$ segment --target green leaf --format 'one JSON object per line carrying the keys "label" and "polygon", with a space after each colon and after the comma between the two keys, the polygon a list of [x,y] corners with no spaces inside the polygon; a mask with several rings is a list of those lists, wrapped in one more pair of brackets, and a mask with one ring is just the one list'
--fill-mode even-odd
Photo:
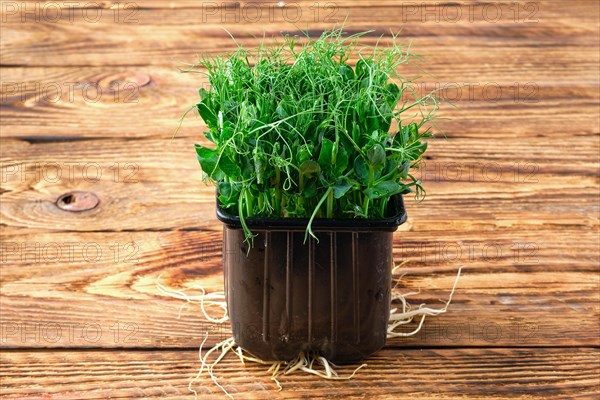
{"label": "green leaf", "polygon": [[366,163],[361,157],[357,157],[354,161],[354,169],[356,177],[366,185],[369,181],[369,168]]}
{"label": "green leaf", "polygon": [[224,199],[228,199],[232,197],[233,192],[231,183],[223,181],[224,182],[219,182],[217,186],[218,190],[219,196],[222,196]]}
{"label": "green leaf", "polygon": [[352,207],[352,213],[353,213],[355,217],[360,218],[368,218],[368,217],[361,206],[356,204],[353,204]]}
{"label": "green leaf", "polygon": [[216,129],[211,130],[213,131],[209,131],[203,132],[205,137],[211,142],[217,144],[218,132]]}
{"label": "green leaf", "polygon": [[307,160],[300,165],[299,169],[301,174],[307,177],[311,177],[320,172],[320,167],[318,163],[312,160]]}
{"label": "green leaf", "polygon": [[336,158],[334,174],[338,176],[343,174],[347,167],[349,162],[349,158],[348,153],[344,147],[339,147]]}
{"label": "green leaf", "polygon": [[356,76],[360,79],[365,78],[363,77],[368,77],[370,73],[370,68],[372,65],[372,61],[367,59],[361,58],[357,61],[356,66]]}
{"label": "green leaf", "polygon": [[400,177],[403,179],[407,179],[410,167],[410,160],[407,160],[401,165],[400,170]]}
{"label": "green leaf", "polygon": [[379,128],[382,132],[388,132],[391,125],[392,119],[392,114],[391,109],[386,103],[382,103],[380,107],[380,111],[381,115],[380,114],[378,118]]}
{"label": "green leaf", "polygon": [[233,124],[229,121],[225,121],[221,130],[220,139],[220,141],[225,141],[229,139],[233,136],[235,128]]}
{"label": "green leaf", "polygon": [[354,72],[350,66],[346,65],[342,65],[339,67],[339,71],[340,75],[342,75],[344,82],[348,82],[354,80]]}
{"label": "green leaf", "polygon": [[240,162],[242,177],[245,180],[249,180],[255,177],[253,158],[245,156],[241,156],[240,158]]}
{"label": "green leaf", "polygon": [[385,179],[391,179],[398,171],[398,161],[394,159],[390,158],[388,158],[387,160],[386,158],[386,163],[385,167],[382,172],[382,176],[387,178],[382,178]]}
{"label": "green leaf", "polygon": [[202,101],[196,105],[196,106],[201,117],[205,123],[209,128],[216,128],[218,123],[217,117],[215,113],[205,104],[205,101]]}
{"label": "green leaf", "polygon": [[232,208],[237,205],[240,190],[237,184],[230,183],[230,182],[223,181],[218,183],[218,188],[219,200],[223,208]]}
{"label": "green leaf", "polygon": [[398,102],[400,98],[400,90],[396,84],[394,83],[389,83],[386,87],[386,104],[391,108],[389,109],[393,109]]}
{"label": "green leaf", "polygon": [[254,170],[256,175],[257,183],[259,184],[263,183],[264,179],[265,171],[268,163],[267,158],[265,154],[259,147],[255,147],[253,151]]}
{"label": "green leaf", "polygon": [[217,179],[217,174],[218,170],[217,166],[218,162],[218,153],[216,149],[212,149],[204,147],[200,145],[196,144],[195,147],[197,158],[200,164],[202,169],[210,178]]}
{"label": "green leaf", "polygon": [[302,195],[306,198],[311,198],[317,195],[317,181],[314,179],[312,179],[305,183],[302,193]]}
{"label": "green leaf", "polygon": [[234,121],[239,117],[240,113],[240,105],[237,101],[231,100],[226,100],[223,104],[222,112],[224,117],[228,120]]}
{"label": "green leaf", "polygon": [[362,147],[363,143],[363,142],[361,139],[360,129],[358,125],[359,124],[353,124],[352,127],[352,136],[353,140],[357,145]]}
{"label": "green leaf", "polygon": [[379,125],[379,119],[375,109],[372,104],[369,104],[365,111],[365,119],[367,132],[372,132],[378,130],[380,126]]}
{"label": "green leaf", "polygon": [[334,145],[332,141],[324,137],[321,143],[321,150],[319,155],[318,162],[322,170],[328,172],[332,169],[332,156]]}
{"label": "green leaf", "polygon": [[203,88],[200,88],[199,91],[199,95],[202,102],[203,102],[210,99],[210,92]]}
{"label": "green leaf", "polygon": [[228,152],[224,151],[220,158],[218,162],[218,166],[221,171],[227,176],[233,178],[238,178],[241,174],[241,170],[238,164],[235,160]]}
{"label": "green leaf", "polygon": [[298,151],[297,157],[299,165],[306,161],[311,159],[312,153],[312,145],[307,144],[303,145],[302,145]]}
{"label": "green leaf", "polygon": [[418,155],[416,158],[420,157],[426,150],[428,146],[428,142],[421,142],[417,149]]}
{"label": "green leaf", "polygon": [[352,184],[346,179],[341,178],[337,180],[333,187],[333,194],[336,199],[338,199],[342,197],[348,190],[352,188]]}
{"label": "green leaf", "polygon": [[363,89],[368,89],[371,83],[371,81],[369,77],[367,76],[360,80],[360,88]]}
{"label": "green leaf", "polygon": [[417,124],[413,122],[408,125],[407,128],[411,142],[416,140],[418,137],[418,128]]}
{"label": "green leaf", "polygon": [[386,156],[384,148],[378,143],[377,143],[368,149],[366,154],[368,159],[369,163],[374,170],[378,171],[384,168],[386,160]]}
{"label": "green leaf", "polygon": [[394,194],[401,192],[405,186],[393,181],[384,181],[371,188],[366,189],[364,192],[367,197],[371,199],[375,199],[385,197],[389,197]]}
{"label": "green leaf", "polygon": [[284,108],[281,104],[279,105],[278,105],[275,111],[276,113],[280,119],[284,119],[288,117],[289,116],[287,112],[286,112]]}
{"label": "green leaf", "polygon": [[409,138],[409,131],[407,126],[405,127],[403,127],[401,131],[397,136],[399,137],[400,141],[399,140],[400,147],[404,147],[407,145]]}
{"label": "green leaf", "polygon": [[418,135],[418,129],[415,123],[410,124],[402,127],[399,132],[395,135],[393,143],[396,147],[401,148],[405,148],[409,144],[409,140],[414,136]]}

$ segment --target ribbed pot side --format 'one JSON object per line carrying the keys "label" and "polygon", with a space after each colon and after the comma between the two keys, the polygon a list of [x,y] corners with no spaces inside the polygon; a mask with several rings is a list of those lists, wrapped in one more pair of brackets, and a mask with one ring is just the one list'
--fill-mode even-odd
{"label": "ribbed pot side", "polygon": [[291,360],[301,352],[315,351],[335,363],[347,363],[361,360],[384,347],[390,308],[393,231],[354,231],[350,229],[316,230],[318,241],[312,238],[304,242],[305,230],[253,230],[257,235],[249,252],[242,229],[224,225],[224,250],[225,294],[234,337],[237,344],[263,360]]}

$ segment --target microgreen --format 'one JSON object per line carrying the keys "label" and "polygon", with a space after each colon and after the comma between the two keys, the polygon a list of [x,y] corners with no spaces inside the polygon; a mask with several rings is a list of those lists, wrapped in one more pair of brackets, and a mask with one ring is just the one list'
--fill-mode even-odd
{"label": "microgreen", "polygon": [[[196,66],[209,77],[210,90],[199,89],[200,100],[195,107],[209,129],[204,135],[214,146],[196,145],[196,154],[206,179],[217,184],[219,205],[228,213],[239,216],[248,240],[252,235],[245,222],[248,217],[290,217],[309,218],[306,234],[314,235],[310,227],[315,218],[371,218],[386,217],[388,202],[393,195],[414,192],[419,199],[426,193],[414,173],[427,147],[425,139],[432,136],[430,124],[438,107],[438,99],[431,93],[419,98],[412,81],[400,75],[400,67],[414,58],[409,46],[401,46],[393,34],[390,47],[359,46],[360,38],[369,32],[346,36],[342,28],[325,31],[318,39],[287,35],[268,46],[262,44],[251,51],[240,46],[235,51],[214,57],[202,58]],[[354,66],[348,62],[353,55],[359,57]]]}

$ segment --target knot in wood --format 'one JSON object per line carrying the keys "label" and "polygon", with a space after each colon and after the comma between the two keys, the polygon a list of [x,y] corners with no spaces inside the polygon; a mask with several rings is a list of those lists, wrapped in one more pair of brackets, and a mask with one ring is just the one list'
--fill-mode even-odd
{"label": "knot in wood", "polygon": [[78,212],[90,210],[94,208],[98,205],[100,200],[94,193],[82,191],[73,191],[62,195],[57,199],[56,203],[57,207],[63,210],[73,212]]}

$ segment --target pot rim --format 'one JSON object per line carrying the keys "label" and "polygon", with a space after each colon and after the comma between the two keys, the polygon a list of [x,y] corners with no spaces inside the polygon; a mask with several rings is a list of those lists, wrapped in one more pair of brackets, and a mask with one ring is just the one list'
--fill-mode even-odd
{"label": "pot rim", "polygon": [[[349,231],[396,231],[398,227],[407,220],[407,215],[402,196],[401,194],[391,196],[388,205],[388,210],[392,216],[381,218],[315,218],[312,222],[312,229],[316,231],[330,230]],[[310,218],[287,218],[281,217],[275,218],[253,217],[249,217],[244,219],[249,229],[257,228],[260,230],[274,230],[297,231],[306,229]],[[242,229],[240,218],[226,213],[221,207],[217,198],[216,205],[217,203],[216,212],[217,218],[229,228],[234,229]]]}

